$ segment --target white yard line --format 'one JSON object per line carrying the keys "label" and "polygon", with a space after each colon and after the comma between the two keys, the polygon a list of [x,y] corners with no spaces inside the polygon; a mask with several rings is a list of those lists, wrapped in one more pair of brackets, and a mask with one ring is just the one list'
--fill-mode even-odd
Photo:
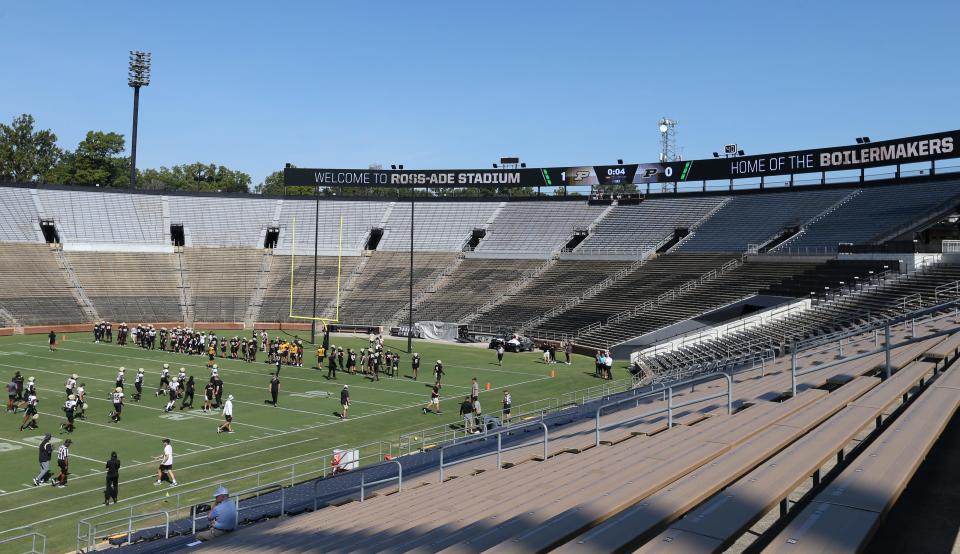
{"label": "white yard line", "polygon": [[[36,449],[39,445],[13,439],[5,438],[0,437],[0,441],[9,442],[26,446]],[[99,464],[106,463],[102,460],[99,460],[82,456],[81,456],[72,452],[70,454],[70,458],[78,458]]]}

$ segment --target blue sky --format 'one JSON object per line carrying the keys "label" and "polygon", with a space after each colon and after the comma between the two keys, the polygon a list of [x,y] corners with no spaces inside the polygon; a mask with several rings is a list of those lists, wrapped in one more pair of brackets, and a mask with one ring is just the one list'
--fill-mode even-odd
{"label": "blue sky", "polygon": [[409,168],[487,167],[502,155],[518,155],[532,167],[655,160],[658,152],[657,120],[664,115],[679,121],[678,143],[685,158],[707,157],[726,142],[737,142],[749,153],[844,144],[865,133],[876,140],[958,127],[956,48],[959,2],[756,2],[454,1],[439,2],[119,2],[8,2],[0,5],[1,53],[0,120],[6,122],[19,113],[33,113],[41,127],[55,130],[63,146],[73,149],[88,129],[130,132],[132,93],[126,85],[127,50],[137,49],[153,52],[153,83],[142,92],[137,166],[142,168],[198,161],[219,163],[251,173],[255,183],[288,161],[303,167],[365,167],[371,163],[403,163]]}

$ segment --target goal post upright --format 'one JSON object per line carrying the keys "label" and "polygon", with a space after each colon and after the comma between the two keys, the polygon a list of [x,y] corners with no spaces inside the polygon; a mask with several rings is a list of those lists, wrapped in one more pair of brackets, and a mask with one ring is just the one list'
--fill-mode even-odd
{"label": "goal post upright", "polygon": [[[295,271],[296,219],[292,217],[291,224],[292,228],[291,233],[291,255],[290,276],[289,307],[288,318],[292,320],[302,320],[311,321],[311,328],[319,321],[324,332],[331,323],[337,323],[339,320],[342,262],[343,217],[341,213],[339,220],[338,254],[337,271],[337,280],[335,314],[334,318],[317,317],[316,315],[294,315]],[[316,254],[314,257],[314,264],[318,263]],[[316,277],[314,280],[314,290],[316,290]],[[314,311],[316,308],[316,302],[314,299]],[[314,249],[317,250],[316,244]]]}

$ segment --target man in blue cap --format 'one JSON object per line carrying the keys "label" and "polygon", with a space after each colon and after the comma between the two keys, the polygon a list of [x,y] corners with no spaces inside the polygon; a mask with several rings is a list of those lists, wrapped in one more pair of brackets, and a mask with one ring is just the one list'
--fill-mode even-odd
{"label": "man in blue cap", "polygon": [[207,541],[231,532],[235,529],[237,520],[237,508],[234,500],[229,499],[229,493],[225,487],[219,486],[215,493],[215,503],[208,515],[209,528],[205,531],[196,534],[196,538],[202,541]]}

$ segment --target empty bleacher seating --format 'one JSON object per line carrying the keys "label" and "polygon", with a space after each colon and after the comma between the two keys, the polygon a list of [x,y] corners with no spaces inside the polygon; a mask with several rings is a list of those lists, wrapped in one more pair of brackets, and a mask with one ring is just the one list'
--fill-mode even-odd
{"label": "empty bleacher seating", "polygon": [[847,202],[806,228],[799,234],[781,245],[782,250],[792,249],[802,251],[806,249],[836,251],[838,243],[866,244],[886,238],[891,238],[891,234],[910,226],[927,221],[932,217],[953,209],[960,203],[960,183],[953,181],[946,182],[885,186],[865,188]]}
{"label": "empty bleacher seating", "polygon": [[165,245],[169,244],[169,229],[164,229],[163,197],[154,195],[138,195],[118,193],[95,193],[89,192],[40,189],[36,191],[43,209],[42,218],[53,219],[62,243],[117,243]]}
{"label": "empty bleacher seating", "polygon": [[95,306],[100,317],[108,321],[167,322],[178,322],[183,320],[177,274],[179,269],[175,253],[66,252],[66,256],[86,295]]}
{"label": "empty bleacher seating", "polygon": [[193,305],[193,310],[196,321],[244,322],[252,295],[257,285],[264,251],[247,248],[212,248],[186,247],[182,254],[183,268]]}
{"label": "empty bleacher seating", "polygon": [[0,282],[5,283],[0,289],[0,306],[10,312],[21,324],[62,323],[85,322],[87,318],[71,291],[71,287],[64,272],[50,246],[42,244],[0,243]]}
{"label": "empty bleacher seating", "polygon": [[[336,313],[337,285],[343,287],[359,261],[358,256],[345,256],[339,259],[334,256],[318,256],[317,261],[317,316],[334,320]],[[291,256],[274,255],[266,283],[266,289],[257,321],[268,322],[288,321],[291,310],[290,298]],[[313,316],[312,306],[314,277],[314,256],[295,256],[294,265],[293,314],[299,316]],[[341,279],[338,284],[338,272]]]}
{"label": "empty bleacher seating", "polygon": [[[418,202],[414,208],[414,229],[413,246],[414,250],[459,252],[464,249],[474,229],[485,228],[488,221],[500,204],[496,202]],[[384,235],[378,249],[382,250],[401,251],[410,249],[410,219],[411,207],[409,202],[398,202],[393,206],[384,228]]]}
{"label": "empty bleacher seating", "polygon": [[[641,415],[666,403],[658,397],[612,415],[623,423],[596,447],[593,443],[594,419],[551,430],[550,456],[545,460],[536,456],[538,445],[508,453],[500,470],[490,456],[452,467],[440,483],[436,471],[404,479],[403,492],[380,494],[358,503],[353,493],[314,513],[257,524],[191,550],[207,553],[259,551],[524,552],[721,552],[743,536],[747,547],[760,536],[759,546],[777,550],[811,552],[860,550],[886,508],[893,502],[960,403],[960,370],[953,368],[925,388],[921,385],[932,376],[932,364],[916,361],[945,340],[941,336],[894,350],[894,378],[883,381],[873,375],[882,356],[842,362],[833,368],[799,377],[802,382],[796,397],[781,398],[791,379],[782,360],[766,375],[737,376],[735,392],[737,411],[730,415],[718,404],[695,399],[722,385],[683,387],[674,402],[689,401],[691,405],[669,430],[660,416]],[[782,532],[777,527],[746,533],[751,526],[812,476],[819,487],[821,471],[831,468],[836,455],[848,467],[816,497]],[[802,363],[815,364],[822,353],[811,353]],[[854,518],[846,503],[866,511]],[[895,409],[903,412],[898,418],[888,418]]]}
{"label": "empty bleacher seating", "polygon": [[0,187],[0,241],[27,242],[36,242],[38,238],[38,226],[39,216],[34,203],[30,189],[9,187]]}
{"label": "empty bleacher seating", "polygon": [[277,200],[239,198],[223,198],[172,196],[169,199],[170,223],[183,225],[185,238],[187,246],[221,246],[254,248],[262,247],[267,226],[273,221]]}
{"label": "empty bleacher seating", "polygon": [[[321,200],[319,207],[319,231],[315,225],[318,218],[316,202],[312,200],[294,200],[284,199],[279,219],[280,235],[275,251],[282,254],[290,254],[293,247],[295,255],[312,255],[314,251],[316,233],[318,240],[316,244],[318,252],[324,255],[335,255],[342,250],[343,255],[359,255],[372,228],[380,226],[383,218],[390,206],[389,202]],[[342,240],[341,237],[341,218],[342,220]],[[296,244],[294,245],[294,231]]]}
{"label": "empty bleacher seating", "polygon": [[602,282],[624,266],[623,261],[597,260],[565,260],[561,259],[541,274],[516,294],[504,299],[472,322],[478,325],[511,327],[515,330],[528,321],[563,304],[583,291]]}
{"label": "empty bleacher seating", "polygon": [[800,226],[852,193],[851,189],[830,189],[826,190],[799,190],[759,194],[744,194],[734,196],[688,238],[678,246],[678,250],[686,252],[705,251],[745,252],[750,244],[763,245],[779,236],[786,229]]}
{"label": "empty bleacher seating", "polygon": [[428,292],[419,305],[415,307],[415,319],[424,321],[435,320],[449,322],[458,322],[509,288],[546,263],[544,260],[466,258],[450,275],[446,276],[439,289],[432,293]]}
{"label": "empty bleacher seating", "polygon": [[[408,252],[391,252],[378,250],[370,253],[361,273],[352,277],[348,286],[347,293],[341,300],[340,323],[375,326],[387,323],[389,319],[409,302],[410,257]],[[449,252],[417,252],[414,257],[414,296],[418,295],[436,279],[452,264],[458,254]]]}
{"label": "empty bleacher seating", "polygon": [[691,198],[648,198],[638,205],[615,206],[581,245],[581,249],[628,248],[637,248],[643,250],[655,249],[672,237],[677,229],[690,229],[716,208],[726,201],[727,197],[712,196]]}
{"label": "empty bleacher seating", "polygon": [[477,248],[477,252],[549,253],[560,250],[574,235],[575,230],[586,230],[603,213],[605,206],[589,206],[584,202],[508,202],[500,211]]}

